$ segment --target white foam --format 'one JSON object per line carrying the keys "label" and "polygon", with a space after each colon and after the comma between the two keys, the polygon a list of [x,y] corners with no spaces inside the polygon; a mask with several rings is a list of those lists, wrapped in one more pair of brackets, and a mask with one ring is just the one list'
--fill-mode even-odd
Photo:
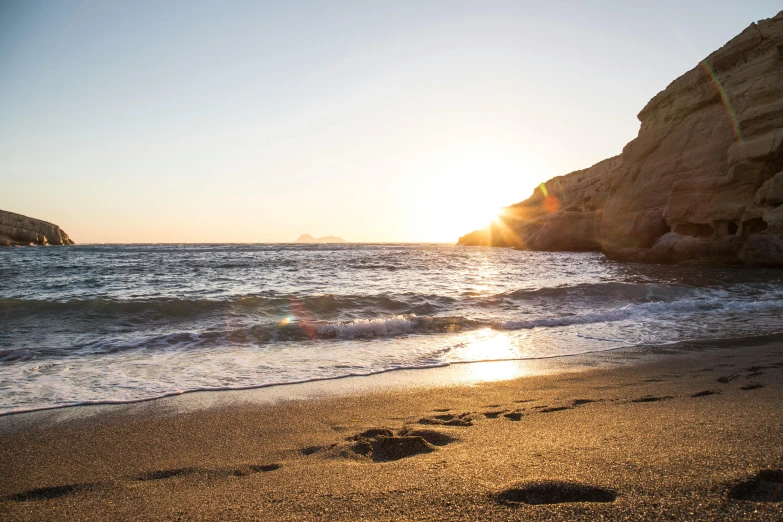
{"label": "white foam", "polygon": [[412,332],[416,329],[417,323],[413,320],[413,316],[394,316],[396,317],[372,319],[363,319],[345,323],[331,323],[317,326],[317,331],[321,336],[336,337],[342,339],[350,339],[374,337],[384,337],[404,334]]}
{"label": "white foam", "polygon": [[621,321],[631,319],[671,313],[680,313],[721,310],[727,313],[783,309],[783,300],[777,299],[772,299],[760,301],[725,301],[719,298],[697,299],[666,302],[655,302],[640,304],[630,304],[623,307],[604,311],[556,317],[549,317],[519,321],[507,321],[500,324],[500,328],[510,330],[528,329],[540,327],[553,327]]}

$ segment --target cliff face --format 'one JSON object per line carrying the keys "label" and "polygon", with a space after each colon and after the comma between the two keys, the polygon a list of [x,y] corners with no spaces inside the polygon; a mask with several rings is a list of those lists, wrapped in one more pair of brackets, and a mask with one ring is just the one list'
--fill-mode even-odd
{"label": "cliff face", "polygon": [[638,116],[642,123],[639,136],[624,148],[622,156],[625,170],[612,186],[601,228],[603,251],[611,258],[664,262],[694,261],[743,262],[758,264],[783,264],[783,209],[781,205],[783,179],[783,12],[774,18],[753,24],[698,66],[676,80],[649,102]]}
{"label": "cliff face", "polygon": [[[673,82],[649,102],[639,115],[641,126],[639,135],[624,148],[621,155],[591,167],[545,183],[550,197],[557,196],[562,205],[543,205],[547,198],[538,188],[531,198],[510,208],[537,208],[538,212],[511,211],[510,217],[480,233],[473,233],[460,239],[461,244],[485,244],[545,250],[581,250],[590,245],[614,259],[655,262],[739,262],[783,267],[783,63],[783,11],[775,17],[752,25],[693,69]],[[518,239],[495,239],[504,229],[509,236],[518,234]]]}
{"label": "cliff face", "polygon": [[0,210],[0,246],[29,245],[69,245],[75,243],[57,225],[11,212]]}

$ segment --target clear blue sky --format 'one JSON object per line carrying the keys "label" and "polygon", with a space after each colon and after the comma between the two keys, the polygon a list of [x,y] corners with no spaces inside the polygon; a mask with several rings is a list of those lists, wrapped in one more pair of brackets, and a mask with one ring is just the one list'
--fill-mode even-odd
{"label": "clear blue sky", "polygon": [[773,16],[783,8],[779,1],[549,1],[239,2],[111,1],[57,2],[0,0],[0,208],[59,223],[78,242],[222,242],[291,241],[303,233],[341,236],[352,241],[455,241],[457,236],[484,225],[498,207],[526,198],[537,183],[615,155],[639,130],[636,115],[653,95],[754,21]]}

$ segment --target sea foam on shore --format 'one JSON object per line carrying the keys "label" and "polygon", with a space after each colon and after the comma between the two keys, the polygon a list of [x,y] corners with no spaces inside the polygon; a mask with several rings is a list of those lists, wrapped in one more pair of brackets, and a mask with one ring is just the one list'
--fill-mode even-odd
{"label": "sea foam on shore", "polygon": [[[67,249],[11,249],[0,252],[0,383],[0,413],[83,403],[135,401],[201,389],[235,389],[485,360],[527,359],[604,351],[626,346],[771,333],[779,330],[783,303],[783,276],[776,270],[718,267],[657,266],[613,263],[595,253],[554,253],[464,248],[441,245],[132,245],[124,246],[79,246]],[[35,279],[40,286],[23,283]]]}

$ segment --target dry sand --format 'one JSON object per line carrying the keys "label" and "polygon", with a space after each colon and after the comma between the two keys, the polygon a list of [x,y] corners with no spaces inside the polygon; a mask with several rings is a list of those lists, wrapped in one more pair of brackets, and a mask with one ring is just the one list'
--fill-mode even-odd
{"label": "dry sand", "polygon": [[[579,368],[564,365],[550,374],[471,386],[386,387],[384,391],[302,400],[268,400],[269,393],[219,394],[233,399],[206,406],[193,396],[122,407],[82,408],[0,417],[0,518],[6,520],[654,520],[783,520],[783,341],[770,337],[738,342],[698,343],[654,350],[640,358],[631,352],[585,360]],[[351,390],[343,382],[329,386]]]}

